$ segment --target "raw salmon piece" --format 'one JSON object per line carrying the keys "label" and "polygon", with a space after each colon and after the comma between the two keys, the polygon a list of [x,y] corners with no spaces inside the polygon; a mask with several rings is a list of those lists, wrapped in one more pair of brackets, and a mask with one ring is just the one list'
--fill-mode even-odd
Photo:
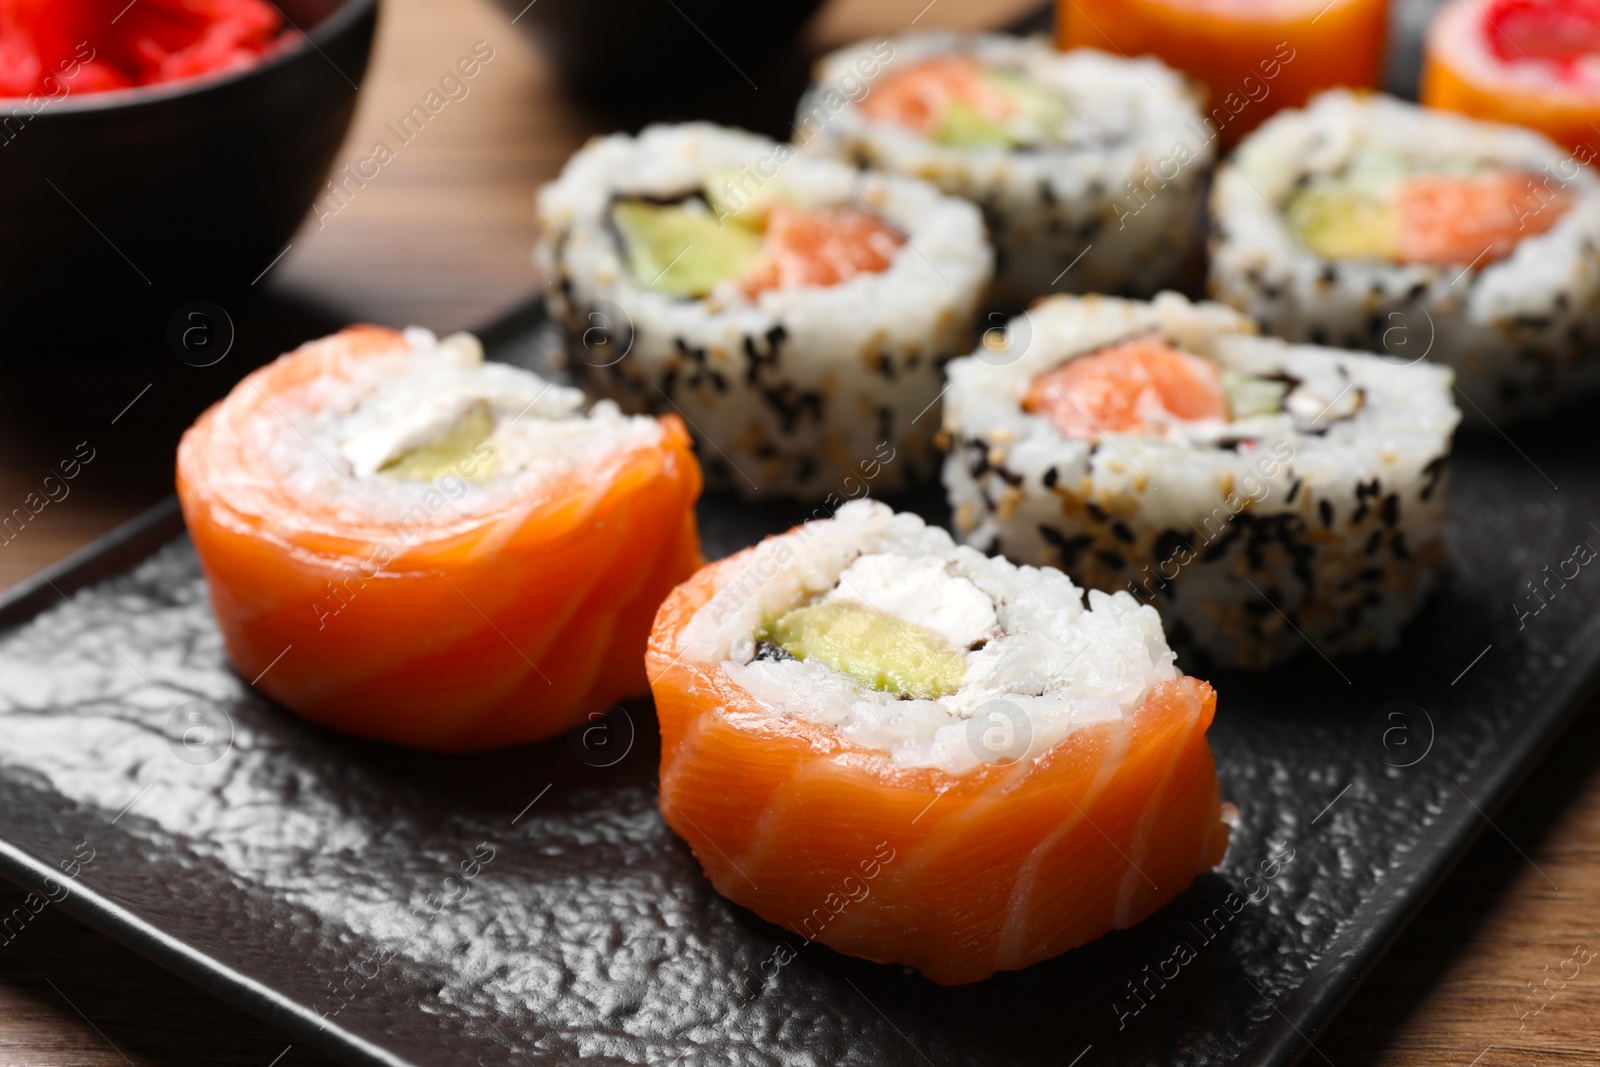
{"label": "raw salmon piece", "polygon": [[905,242],[888,224],[872,214],[848,208],[808,209],[778,203],[769,212],[760,258],[741,281],[741,287],[753,298],[765,290],[834,285],[863,273],[876,273],[887,269]]}
{"label": "raw salmon piece", "polygon": [[701,563],[693,508],[702,480],[682,423],[668,415],[657,446],[617,452],[478,516],[447,518],[405,529],[353,509],[341,495],[310,496],[281,481],[253,430],[280,408],[344,377],[363,360],[393,352],[402,335],[379,327],[357,326],[306,346],[250,374],[185,433],[178,450],[177,489],[229,658],[264,693],[307,719],[357,734],[440,751],[473,751],[538,740],[649,688],[641,662],[652,619],[664,596]]}
{"label": "raw salmon piece", "polygon": [[1188,421],[1228,419],[1227,401],[1219,371],[1212,363],[1179,349],[1156,337],[1128,340],[1090,354],[1079,356],[1035,378],[1023,400],[1024,411],[1048,416],[1065,437],[1090,441],[1111,434],[1140,434],[1153,432],[1158,422],[1167,418]]}
{"label": "raw salmon piece", "polygon": [[897,768],[888,754],[855,744],[825,726],[776,715],[762,707],[722,670],[680,656],[677,636],[723,582],[739,577],[749,550],[705,568],[668,598],[657,617],[646,658],[662,733],[661,809],[664,819],[690,846],[718,892],[801,937],[877,962],[907,964],[941,985],[963,984],[1029,965],[1144,919],[1221,861],[1227,842],[1212,755],[1204,735],[1215,710],[1215,694],[1206,683],[1187,677],[1159,684],[1127,720],[1081,727],[1040,757],[955,775],[934,768]]}
{"label": "raw salmon piece", "polygon": [[1401,228],[1397,253],[1400,262],[1445,265],[1490,263],[1509,255],[1521,239],[1548,231],[1571,205],[1571,195],[1558,185],[1543,186],[1534,175],[1518,172],[1493,172],[1469,176],[1439,175],[1414,177],[1401,183],[1396,193]]}

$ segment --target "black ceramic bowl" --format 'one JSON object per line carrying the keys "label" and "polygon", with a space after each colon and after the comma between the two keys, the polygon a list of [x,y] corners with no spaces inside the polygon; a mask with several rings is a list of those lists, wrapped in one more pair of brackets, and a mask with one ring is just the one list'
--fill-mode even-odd
{"label": "black ceramic bowl", "polygon": [[744,0],[553,0],[497,0],[521,28],[529,32],[569,86],[584,95],[608,101],[637,96],[668,100],[709,87],[722,86],[732,93],[749,93],[769,62],[793,45],[796,31],[820,5],[821,0],[770,0],[754,5]]}
{"label": "black ceramic bowl", "polygon": [[310,208],[349,126],[376,24],[377,0],[275,0],[291,26],[288,46],[255,67],[224,77],[97,94],[68,95],[31,111],[18,100],[0,102],[0,324],[37,308],[40,301],[149,300],[185,293],[198,296],[245,288],[278,256]]}

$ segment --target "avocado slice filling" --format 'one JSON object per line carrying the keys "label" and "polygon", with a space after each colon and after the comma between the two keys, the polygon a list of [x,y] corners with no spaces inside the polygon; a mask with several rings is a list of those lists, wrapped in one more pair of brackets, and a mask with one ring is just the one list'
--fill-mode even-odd
{"label": "avocado slice filling", "polygon": [[1319,177],[1289,199],[1284,208],[1284,215],[1301,236],[1325,257],[1330,259],[1391,260],[1398,254],[1401,221],[1394,195],[1397,185],[1412,175],[1413,169],[1398,153],[1373,149],[1358,152],[1340,174]]}
{"label": "avocado slice filling", "polygon": [[1359,188],[1325,185],[1308,188],[1290,200],[1284,212],[1288,222],[1324,257],[1334,260],[1390,260],[1397,254],[1401,222],[1398,209],[1391,197]]}
{"label": "avocado slice filling", "polygon": [[1009,71],[989,70],[981,75],[985,82],[1005,95],[1013,105],[1013,114],[1004,120],[987,117],[967,102],[957,100],[948,105],[932,138],[940,143],[959,148],[1011,148],[1043,143],[1057,138],[1068,115],[1067,102],[1059,95]]}
{"label": "avocado slice filling", "polygon": [[612,221],[621,238],[629,273],[640,286],[675,297],[696,298],[705,296],[722,283],[744,275],[760,255],[763,236],[748,225],[722,223],[698,197],[675,204],[661,204],[639,200],[621,200],[612,208]]}
{"label": "avocado slice filling", "polygon": [[704,180],[703,195],[713,215],[723,224],[736,224],[758,232],[764,225],[767,215],[775,205],[790,201],[785,191],[775,183],[763,180],[748,169],[719,168],[708,172]]}
{"label": "avocado slice filling", "polygon": [[830,601],[796,608],[768,624],[757,636],[802,660],[817,659],[851,676],[872,689],[932,701],[955,691],[960,685],[966,670],[965,657],[934,630],[881,613],[867,606],[846,601]]}
{"label": "avocado slice filling", "polygon": [[494,433],[495,425],[494,418],[487,404],[477,402],[445,434],[427,443],[402,453],[390,460],[380,469],[382,473],[401,479],[415,481],[433,481],[452,474],[473,481],[485,481],[492,477],[493,465],[492,457],[479,457],[474,451]]}

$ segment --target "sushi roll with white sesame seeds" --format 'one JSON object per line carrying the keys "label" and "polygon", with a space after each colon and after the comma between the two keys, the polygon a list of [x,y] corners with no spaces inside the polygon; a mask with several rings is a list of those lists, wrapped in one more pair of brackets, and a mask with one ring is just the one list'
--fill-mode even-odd
{"label": "sushi roll with white sesame seeds", "polygon": [[912,179],[858,172],[835,161],[797,155],[791,146],[739,131],[698,123],[648,128],[636,137],[622,134],[591,141],[540,194],[538,261],[553,283],[549,307],[566,328],[569,367],[583,380],[631,408],[681,414],[694,432],[710,485],[733,489],[747,497],[784,496],[814,500],[845,493],[869,471],[875,489],[895,488],[933,474],[938,464],[932,444],[944,362],[970,349],[979,300],[991,277],[992,259],[980,215],[971,205]]}
{"label": "sushi roll with white sesame seeds", "polygon": [[1022,305],[1047,292],[1105,292],[1148,297],[1166,287],[1198,286],[1203,269],[1203,199],[1213,164],[1215,134],[1198,111],[1199,89],[1153,57],[1129,59],[1089,48],[1061,53],[1042,38],[921,32],[845,48],[819,61],[813,87],[799,105],[793,137],[798,144],[867,166],[926,179],[982,208],[997,252],[995,300]]}
{"label": "sushi roll with white sesame seeds", "polygon": [[1287,339],[1378,351],[1408,359],[1426,357],[1453,366],[1469,420],[1477,411],[1495,423],[1548,411],[1560,401],[1600,382],[1600,179],[1546,138],[1529,130],[1472,119],[1387,98],[1338,90],[1320,95],[1306,109],[1281,112],[1248,137],[1218,175],[1213,198],[1212,296],[1251,314],[1268,330]]}
{"label": "sushi roll with white sesame seeds", "polygon": [[1010,326],[1014,345],[952,362],[942,424],[949,451],[944,476],[958,532],[968,544],[1024,562],[1058,565],[1085,587],[1128,591],[1158,609],[1173,640],[1220,666],[1265,668],[1312,647],[1327,656],[1393,645],[1434,584],[1442,560],[1447,461],[1459,415],[1451,397],[1451,370],[1425,361],[1409,365],[1371,355],[1260,338],[1247,318],[1218,304],[1194,304],[1170,292],[1149,303],[1094,297],[1043,300]]}

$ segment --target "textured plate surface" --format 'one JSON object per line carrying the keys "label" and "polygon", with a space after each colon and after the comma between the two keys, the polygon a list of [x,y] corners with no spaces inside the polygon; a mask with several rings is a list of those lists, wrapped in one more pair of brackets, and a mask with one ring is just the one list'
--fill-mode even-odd
{"label": "textured plate surface", "polygon": [[[1587,435],[1580,430],[1463,440],[1454,470],[1449,579],[1398,653],[1330,663],[1313,651],[1271,675],[1214,677],[1222,702],[1211,735],[1226,797],[1242,809],[1225,864],[1144,924],[1044,964],[969,987],[944,990],[907,971],[844,958],[764,922],[719,898],[657,814],[655,727],[649,705],[629,705],[563,739],[494,755],[447,759],[349,739],[297,721],[258,696],[226,665],[192,552],[169,506],[10,596],[0,608],[0,871],[90,923],[351,1064],[621,1064],[1158,1065],[1291,1063],[1348,992],[1582,701],[1600,664],[1600,562],[1578,564],[1574,546],[1600,543],[1600,473],[1585,461]],[[701,507],[708,556],[719,556],[806,516],[798,507],[750,509],[710,498]],[[534,308],[488,338],[501,358],[531,359],[539,314]],[[1560,572],[1541,611],[1525,583]],[[937,492],[906,503],[940,518]],[[29,916],[3,917],[2,941]]]}

